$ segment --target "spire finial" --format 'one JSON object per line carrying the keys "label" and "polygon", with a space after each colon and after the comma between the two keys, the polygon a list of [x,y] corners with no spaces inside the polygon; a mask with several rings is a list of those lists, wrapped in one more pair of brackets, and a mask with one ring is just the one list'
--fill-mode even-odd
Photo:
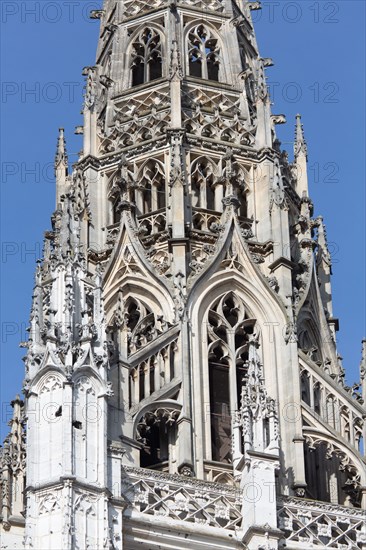
{"label": "spire finial", "polygon": [[66,143],[64,135],[64,128],[59,128],[57,147],[55,161],[55,169],[57,173],[57,171],[61,163],[62,163],[65,168],[66,168],[66,173],[68,169],[68,157],[66,149]]}
{"label": "spire finial", "polygon": [[59,132],[56,152],[55,163],[56,190],[56,208],[58,208],[61,200],[61,196],[66,192],[66,182],[68,175],[68,157],[66,147],[66,143],[64,135],[64,128],[59,128]]}
{"label": "spire finial", "polygon": [[294,148],[295,160],[301,153],[307,158],[308,153],[306,141],[304,135],[303,125],[301,122],[301,115],[297,113],[296,118],[296,122],[295,139]]}

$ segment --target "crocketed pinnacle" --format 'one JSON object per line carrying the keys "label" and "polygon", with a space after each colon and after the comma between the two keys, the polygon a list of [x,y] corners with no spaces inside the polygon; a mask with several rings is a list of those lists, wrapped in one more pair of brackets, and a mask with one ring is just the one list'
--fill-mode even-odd
{"label": "crocketed pinnacle", "polygon": [[294,151],[295,159],[301,154],[302,154],[307,158],[308,153],[306,141],[304,135],[303,125],[301,122],[301,115],[297,113],[296,118],[295,140],[294,147]]}
{"label": "crocketed pinnacle", "polygon": [[64,129],[60,127],[59,132],[57,146],[55,161],[55,168],[56,172],[62,165],[65,169],[67,173],[68,165],[68,157],[66,147],[66,143],[64,135]]}

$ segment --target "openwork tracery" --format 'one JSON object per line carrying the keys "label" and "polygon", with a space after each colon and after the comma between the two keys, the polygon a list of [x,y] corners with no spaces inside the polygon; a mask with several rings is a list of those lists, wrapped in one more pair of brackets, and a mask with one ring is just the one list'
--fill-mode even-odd
{"label": "openwork tracery", "polygon": [[138,34],[133,42],[131,56],[132,82],[132,86],[134,86],[160,78],[162,75],[162,47],[160,34],[153,28],[146,27]]}
{"label": "openwork tracery", "polygon": [[247,372],[249,343],[250,337],[254,333],[255,320],[248,317],[243,301],[232,291],[220,297],[211,307],[208,316],[208,354],[210,389],[211,440],[212,450],[212,459],[221,462],[232,462],[231,436],[232,424],[231,417],[233,412],[239,409],[243,379]]}
{"label": "openwork tracery", "polygon": [[163,164],[159,161],[155,159],[150,159],[141,167],[137,177],[138,185],[136,189],[136,205],[140,214],[148,214],[149,212],[158,210],[165,207],[166,196],[165,191],[165,172]]}
{"label": "openwork tracery", "polygon": [[189,75],[197,77],[216,81],[220,81],[220,49],[217,37],[213,34],[209,28],[201,24],[192,28],[189,33],[188,40]]}
{"label": "openwork tracery", "polygon": [[[349,454],[340,448],[335,442],[327,440],[325,436],[306,433],[305,438],[306,443],[305,448],[305,457],[307,490],[311,498],[337,504],[359,507],[361,495],[360,490],[361,486],[360,481],[360,474]],[[329,461],[326,470],[326,475],[324,475],[324,462]]]}
{"label": "openwork tracery", "polygon": [[211,210],[215,210],[215,205],[219,210],[221,205],[217,205],[215,199],[215,190],[214,186],[216,179],[216,174],[217,168],[213,162],[205,158],[199,158],[193,162],[191,169],[192,200],[193,206],[194,206]]}
{"label": "openwork tracery", "polygon": [[169,459],[169,447],[175,443],[176,432],[176,425],[180,412],[180,407],[175,405],[167,405],[152,409],[144,414],[139,420],[137,427],[137,440],[145,446],[141,455],[141,466],[149,466],[163,463]]}
{"label": "openwork tracery", "polygon": [[132,354],[143,348],[168,329],[171,325],[164,320],[163,316],[156,315],[144,304],[136,298],[133,298],[128,301],[126,305],[125,320],[126,328],[128,332],[128,352]]}

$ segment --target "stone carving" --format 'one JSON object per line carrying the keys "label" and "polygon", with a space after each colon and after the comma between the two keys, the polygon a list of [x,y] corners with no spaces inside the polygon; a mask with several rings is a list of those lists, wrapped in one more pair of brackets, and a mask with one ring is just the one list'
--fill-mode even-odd
{"label": "stone carving", "polygon": [[[182,522],[182,528],[185,522],[202,524],[230,531],[236,531],[241,526],[241,503],[236,492],[230,493],[226,486],[207,482],[200,482],[189,477],[165,475],[161,473],[157,474],[150,474],[137,477],[137,472],[146,472],[142,470],[126,469],[126,476],[123,483],[122,492],[123,496],[131,502],[133,508],[148,516],[163,516]],[[221,492],[220,488],[225,488],[225,492]]]}
{"label": "stone carving", "polygon": [[75,383],[75,388],[81,393],[90,394],[94,396],[95,396],[95,391],[93,387],[93,385],[89,377],[80,377]]}
{"label": "stone carving", "polygon": [[58,493],[50,493],[42,497],[42,498],[39,505],[39,509],[38,513],[41,515],[46,514],[51,514],[56,511],[61,509],[60,508],[60,494]]}
{"label": "stone carving", "polygon": [[61,380],[57,377],[53,375],[50,375],[44,382],[40,390],[40,394],[47,393],[54,391],[58,389],[62,388],[62,384]]}
{"label": "stone carving", "polygon": [[127,18],[128,17],[133,17],[137,15],[140,15],[145,12],[155,8],[155,9],[160,7],[165,4],[166,0],[126,0],[124,3],[124,9],[123,16]]}
{"label": "stone carving", "polygon": [[79,512],[83,514],[92,516],[96,516],[96,505],[98,498],[92,495],[84,494],[81,493],[76,497],[74,505],[75,509],[75,512]]}
{"label": "stone carving", "polygon": [[365,523],[363,511],[325,503],[306,501],[300,499],[283,497],[279,499],[278,514],[279,528],[284,531],[287,545],[297,544],[310,546],[314,548],[347,549],[361,549],[366,539],[364,529]]}
{"label": "stone carving", "polygon": [[178,418],[180,413],[180,409],[173,408],[171,408],[166,407],[153,410],[146,413],[141,417],[137,426],[137,440],[145,444],[146,446],[146,441],[145,436],[150,430],[152,425],[159,424],[157,425],[164,424],[169,427],[176,424]]}

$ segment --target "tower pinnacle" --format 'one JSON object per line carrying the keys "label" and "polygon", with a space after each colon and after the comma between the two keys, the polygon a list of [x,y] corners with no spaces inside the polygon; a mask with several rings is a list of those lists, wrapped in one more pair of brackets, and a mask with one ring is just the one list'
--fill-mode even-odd
{"label": "tower pinnacle", "polygon": [[[91,15],[101,26],[95,66],[85,67],[84,119],[82,152],[69,175],[64,129],[59,130],[56,158],[57,205],[45,243],[44,259],[39,264],[33,298],[24,387],[27,438],[23,450],[19,425],[16,445],[10,437],[0,455],[0,536],[3,547],[46,550],[167,548],[280,549],[286,539],[297,550],[338,546],[364,548],[364,513],[356,509],[366,504],[366,468],[359,451],[366,413],[356,390],[346,387],[336,345],[331,292],[331,259],[322,218],[313,219],[313,205],[308,195],[307,150],[301,119],[297,114],[293,165],[279,145],[274,126],[285,122],[285,115],[273,115],[265,71],[271,60],[259,54],[250,12],[260,8],[259,2],[231,0],[104,0]],[[360,371],[365,395],[366,344]],[[22,490],[18,500],[8,492],[17,482]],[[24,534],[24,544],[13,545],[16,533]],[[18,466],[18,457],[27,459],[22,471]],[[346,506],[355,507],[347,516]]]}
{"label": "tower pinnacle", "polygon": [[294,153],[295,163],[297,175],[297,191],[300,197],[304,196],[308,196],[308,184],[307,165],[308,153],[307,146],[304,134],[303,126],[301,122],[301,115],[297,113],[296,118],[295,140],[294,145]]}
{"label": "tower pinnacle", "polygon": [[301,154],[302,154],[307,158],[308,153],[306,141],[304,136],[304,132],[303,125],[301,122],[301,118],[302,118],[300,114],[296,114],[296,120],[295,139],[294,150],[295,158],[296,158]]}
{"label": "tower pinnacle", "polygon": [[65,191],[66,183],[66,179],[68,175],[68,157],[66,147],[66,141],[64,135],[64,129],[60,127],[59,132],[57,146],[55,160],[56,191],[56,207],[59,205],[61,196]]}

